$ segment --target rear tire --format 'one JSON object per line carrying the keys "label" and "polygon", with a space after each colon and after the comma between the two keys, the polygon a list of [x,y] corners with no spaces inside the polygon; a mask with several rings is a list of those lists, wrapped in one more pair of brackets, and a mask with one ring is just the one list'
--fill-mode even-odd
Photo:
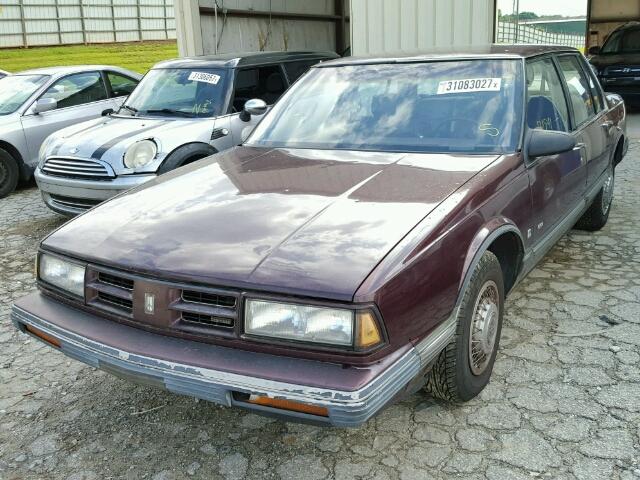
{"label": "rear tire", "polygon": [[492,253],[487,251],[483,255],[472,274],[469,284],[464,292],[458,313],[456,334],[446,348],[441,352],[427,378],[425,390],[435,397],[449,401],[458,402],[468,401],[478,395],[489,382],[499,344],[502,325],[504,300],[504,284],[502,271],[497,257]]}
{"label": "rear tire", "polygon": [[2,149],[0,149],[0,199],[5,197],[15,190],[16,186],[17,186],[20,174],[18,164],[14,158],[9,153]]}
{"label": "rear tire", "polygon": [[576,229],[591,231],[595,231],[599,230],[605,226],[608,220],[609,215],[613,198],[615,176],[615,172],[611,164],[607,171],[607,177],[603,186],[594,199],[588,209],[578,221],[575,226]]}

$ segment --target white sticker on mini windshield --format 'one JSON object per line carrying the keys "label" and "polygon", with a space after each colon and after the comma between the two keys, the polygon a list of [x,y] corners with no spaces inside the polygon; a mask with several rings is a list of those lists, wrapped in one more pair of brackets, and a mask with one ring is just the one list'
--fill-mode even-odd
{"label": "white sticker on mini windshield", "polygon": [[501,87],[501,78],[475,78],[471,79],[467,79],[447,80],[439,82],[437,93],[438,95],[445,94],[467,92],[494,91],[500,91]]}
{"label": "white sticker on mini windshield", "polygon": [[221,77],[219,75],[201,72],[192,72],[187,79],[191,81],[203,82],[215,85],[217,85]]}

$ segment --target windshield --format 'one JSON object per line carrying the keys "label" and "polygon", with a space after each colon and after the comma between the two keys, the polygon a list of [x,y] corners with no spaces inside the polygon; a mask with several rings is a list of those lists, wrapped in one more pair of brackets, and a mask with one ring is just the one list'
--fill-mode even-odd
{"label": "windshield", "polygon": [[290,90],[256,128],[246,144],[256,146],[298,148],[338,149],[413,152],[456,152],[501,153],[515,151],[519,142],[522,120],[522,101],[521,62],[514,60],[467,60],[396,64],[385,64],[314,68]]}
{"label": "windshield", "polygon": [[23,105],[25,101],[29,99],[40,87],[46,83],[49,78],[47,75],[12,75],[0,79],[0,115],[7,115],[14,112]]}
{"label": "windshield", "polygon": [[613,33],[606,41],[602,48],[601,53],[608,53],[612,54],[625,53],[635,53],[640,52],[640,29],[632,29],[628,30],[620,30]]}
{"label": "windshield", "polygon": [[216,116],[221,114],[225,97],[226,70],[220,69],[156,69],[149,72],[131,94],[120,112],[127,112],[137,115],[155,115],[189,117],[199,118]]}

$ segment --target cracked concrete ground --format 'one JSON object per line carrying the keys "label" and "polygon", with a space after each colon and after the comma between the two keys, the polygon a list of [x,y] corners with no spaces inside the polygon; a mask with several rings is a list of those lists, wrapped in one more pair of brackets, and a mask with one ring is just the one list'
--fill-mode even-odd
{"label": "cracked concrete ground", "polygon": [[434,478],[507,479],[640,479],[640,151],[639,134],[617,172],[615,198],[609,224],[599,233],[570,232],[513,293],[508,302],[502,341],[492,381],[480,397],[464,405],[447,405],[420,393],[392,407],[357,430],[343,430],[286,423],[127,383],[79,363],[13,330],[8,318],[11,302],[34,289],[33,260],[38,240],[64,221],[44,208],[35,187],[25,188],[0,202],[0,479],[59,478],[71,480],[113,478],[168,480],[186,478],[227,479],[413,479]]}

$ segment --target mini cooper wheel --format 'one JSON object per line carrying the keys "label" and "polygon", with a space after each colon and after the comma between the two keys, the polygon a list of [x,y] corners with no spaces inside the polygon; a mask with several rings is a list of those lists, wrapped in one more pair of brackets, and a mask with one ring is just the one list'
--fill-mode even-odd
{"label": "mini cooper wheel", "polygon": [[17,163],[13,157],[9,153],[2,149],[0,149],[0,199],[5,197],[15,190],[19,179],[19,168]]}
{"label": "mini cooper wheel", "polygon": [[426,390],[435,397],[451,401],[467,401],[479,394],[489,381],[499,344],[502,324],[504,297],[504,288],[502,272],[498,259],[492,252],[485,252],[479,262],[464,293],[457,315],[457,328],[455,336],[440,354],[427,377]]}
{"label": "mini cooper wheel", "polygon": [[588,209],[578,221],[574,228],[589,231],[595,231],[599,230],[605,226],[608,220],[614,193],[615,174],[613,166],[609,165],[606,174],[605,182]]}

